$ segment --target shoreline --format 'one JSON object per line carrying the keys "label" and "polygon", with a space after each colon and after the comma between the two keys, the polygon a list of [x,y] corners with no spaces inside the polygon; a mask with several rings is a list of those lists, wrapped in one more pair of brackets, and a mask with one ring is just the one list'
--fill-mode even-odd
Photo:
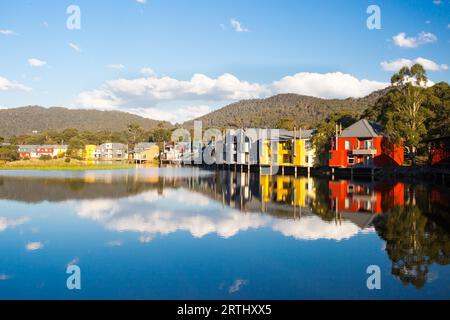
{"label": "shoreline", "polygon": [[0,171],[13,171],[17,170],[28,171],[78,171],[101,170],[111,170],[130,169],[137,167],[133,164],[125,163],[91,163],[84,161],[76,160],[72,160],[69,162],[58,160],[40,161],[42,160],[28,160],[26,161],[16,161],[14,162],[0,163]]}

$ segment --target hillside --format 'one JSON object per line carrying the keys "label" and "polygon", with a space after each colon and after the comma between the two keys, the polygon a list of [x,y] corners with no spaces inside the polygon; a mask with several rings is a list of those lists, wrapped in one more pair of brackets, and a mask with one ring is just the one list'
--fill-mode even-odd
{"label": "hillside", "polygon": [[93,131],[106,130],[117,131],[124,130],[128,124],[132,123],[139,124],[143,129],[150,130],[156,128],[160,122],[170,127],[169,123],[148,119],[135,115],[123,112],[113,111],[81,110],[76,110],[57,107],[49,108],[45,108],[37,106],[29,106],[20,108],[8,109],[0,109],[0,136],[8,137],[14,135],[29,134],[36,130],[39,132],[50,130],[55,130],[60,131],[69,128],[75,128],[79,130],[86,130]]}
{"label": "hillside", "polygon": [[[215,127],[275,127],[281,118],[293,119],[297,127],[310,128],[314,126],[333,112],[345,111],[360,114],[370,106],[374,104],[377,99],[386,93],[388,89],[373,92],[373,93],[363,98],[335,99],[324,99],[294,94],[282,94],[264,99],[243,100],[229,105],[208,114],[197,119],[203,121],[204,128]],[[188,121],[183,125],[187,127],[192,126],[193,121]]]}

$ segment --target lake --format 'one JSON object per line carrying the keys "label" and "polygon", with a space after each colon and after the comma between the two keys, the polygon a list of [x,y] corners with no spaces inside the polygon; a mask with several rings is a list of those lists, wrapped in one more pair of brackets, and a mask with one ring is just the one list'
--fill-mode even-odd
{"label": "lake", "polygon": [[[0,171],[0,299],[448,299],[450,295],[450,194],[447,188],[435,185],[361,181],[331,180],[304,177],[276,176],[218,171],[204,171],[197,168],[145,168],[111,171],[69,172]],[[66,284],[68,277],[67,268],[74,265],[80,268],[81,290],[69,290]],[[379,268],[379,289],[368,290],[369,266]]]}

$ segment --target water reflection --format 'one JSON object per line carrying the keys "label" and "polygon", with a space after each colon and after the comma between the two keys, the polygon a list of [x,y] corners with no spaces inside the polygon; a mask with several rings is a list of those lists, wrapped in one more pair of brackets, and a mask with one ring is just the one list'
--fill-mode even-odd
{"label": "water reflection", "polygon": [[[429,271],[433,264],[448,265],[450,256],[450,227],[448,190],[435,186],[411,185],[402,183],[339,181],[287,176],[271,176],[223,171],[203,171],[195,168],[161,169],[156,168],[107,172],[100,172],[21,175],[10,173],[0,175],[0,201],[7,200],[38,205],[44,203],[66,203],[81,220],[94,222],[110,232],[134,233],[141,243],[150,243],[156,238],[163,238],[178,232],[186,232],[198,240],[212,234],[227,240],[246,231],[266,230],[295,240],[327,240],[342,241],[360,235],[374,234],[385,241],[385,250],[392,264],[391,273],[403,283],[421,288],[435,279],[436,275]],[[29,216],[3,216],[0,210],[0,232],[13,229],[31,221]],[[47,248],[39,242],[29,242],[26,249],[31,251]],[[124,241],[113,239],[107,242],[108,247],[121,247]],[[244,287],[248,282],[241,282],[231,287]]]}

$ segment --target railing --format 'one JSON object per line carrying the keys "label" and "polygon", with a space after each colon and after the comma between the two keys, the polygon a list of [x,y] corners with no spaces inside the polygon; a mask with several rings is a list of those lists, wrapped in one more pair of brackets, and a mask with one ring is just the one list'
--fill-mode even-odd
{"label": "railing", "polygon": [[352,150],[352,153],[356,155],[375,155],[377,154],[377,150],[372,148],[366,148],[364,147],[362,148],[359,147]]}

